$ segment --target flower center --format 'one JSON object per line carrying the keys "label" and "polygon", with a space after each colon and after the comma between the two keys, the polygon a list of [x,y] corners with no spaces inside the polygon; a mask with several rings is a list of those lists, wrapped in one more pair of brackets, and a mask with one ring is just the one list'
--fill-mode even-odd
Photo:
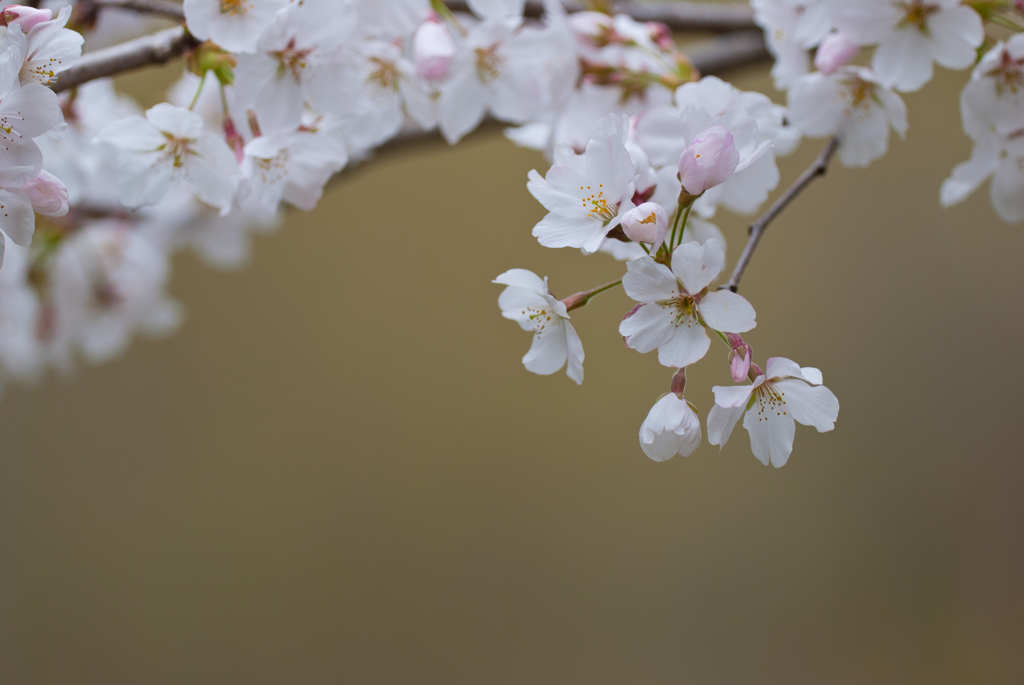
{"label": "flower center", "polygon": [[539,336],[546,328],[552,319],[551,313],[546,309],[540,309],[533,307],[527,307],[521,311],[524,316],[528,316],[534,333]]}
{"label": "flower center", "polygon": [[476,48],[476,66],[479,79],[485,84],[495,80],[500,76],[504,62],[503,58],[497,54],[497,45],[487,49],[483,48]]}
{"label": "flower center", "polygon": [[1002,95],[1007,92],[1015,95],[1024,85],[1024,64],[1013,59],[1009,52],[1004,50],[1001,62],[998,69],[994,75],[996,79],[996,89],[998,94]]}
{"label": "flower center", "polygon": [[674,310],[674,319],[673,323],[677,327],[685,325],[689,328],[694,325],[699,325],[699,320],[697,311],[695,298],[685,294],[681,294],[675,298],[666,302],[663,306],[668,309]]}
{"label": "flower center", "polygon": [[222,14],[230,14],[234,15],[243,14],[252,8],[252,0],[220,0],[220,10]]}
{"label": "flower center", "polygon": [[909,2],[897,2],[896,5],[904,14],[898,24],[898,28],[914,27],[923,32],[927,32],[927,18],[932,14],[939,11],[940,7],[936,5],[924,2],[921,0],[913,0]]}
{"label": "flower center", "polygon": [[757,411],[758,421],[768,421],[773,412],[776,416],[784,416],[788,414],[787,407],[784,397],[785,393],[778,390],[771,381],[766,381],[762,385],[755,389],[754,396],[751,401],[751,409],[756,403]]}
{"label": "flower center", "polygon": [[289,42],[287,47],[280,51],[273,53],[279,60],[279,72],[288,71],[297,81],[301,79],[302,72],[308,65],[307,61],[310,55],[315,49],[315,47],[301,49],[297,48],[294,39]]}
{"label": "flower center", "polygon": [[254,164],[260,175],[261,181],[267,185],[274,185],[279,182],[283,181],[288,174],[287,164],[289,160],[288,150],[282,150],[275,158],[255,158]]}
{"label": "flower center", "polygon": [[164,151],[166,157],[172,159],[173,167],[181,167],[185,156],[192,153],[189,147],[189,141],[184,139],[177,138],[165,133],[166,143],[159,149]]}
{"label": "flower center", "polygon": [[370,60],[373,64],[374,68],[369,77],[369,81],[385,91],[397,91],[400,75],[396,66],[392,63],[377,57],[371,57]]}
{"label": "flower center", "polygon": [[[597,218],[605,222],[611,221],[616,215],[617,204],[610,203],[604,195],[603,188],[603,184],[598,184],[597,193],[593,192],[588,196],[584,196],[581,201],[584,208],[589,210],[589,218]],[[581,186],[580,191],[593,191],[592,186]]]}

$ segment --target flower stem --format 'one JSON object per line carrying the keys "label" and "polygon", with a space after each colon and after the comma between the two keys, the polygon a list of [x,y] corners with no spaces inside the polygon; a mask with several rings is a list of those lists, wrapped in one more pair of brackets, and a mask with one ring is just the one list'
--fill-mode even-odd
{"label": "flower stem", "polygon": [[[191,112],[196,105],[203,90],[205,83],[207,77],[208,71],[204,71],[200,79],[200,81],[195,94],[188,108]],[[226,113],[226,107],[225,110]]]}
{"label": "flower stem", "polygon": [[568,312],[584,306],[595,296],[605,291],[609,290],[622,284],[622,280],[619,280],[599,287],[589,291],[580,292],[570,296],[563,301]]}

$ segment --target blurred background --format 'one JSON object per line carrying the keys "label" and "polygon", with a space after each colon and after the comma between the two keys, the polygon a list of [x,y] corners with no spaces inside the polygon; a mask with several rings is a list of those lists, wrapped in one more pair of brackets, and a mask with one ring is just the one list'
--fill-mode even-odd
{"label": "blurred background", "polygon": [[[749,337],[757,359],[782,355],[821,369],[843,406],[833,434],[799,427],[793,457],[781,471],[760,465],[740,428],[724,450],[705,444],[690,458],[655,464],[640,451],[636,433],[650,406],[668,387],[671,371],[623,346],[616,324],[632,304],[621,291],[604,294],[572,317],[586,347],[586,383],[529,374],[520,365],[530,336],[499,315],[492,277],[515,266],[547,275],[560,298],[619,277],[624,267],[605,256],[541,248],[529,233],[544,211],[525,190],[526,172],[547,167],[539,155],[515,148],[492,128],[453,148],[428,142],[384,154],[336,182],[316,212],[290,215],[282,232],[257,239],[252,262],[239,273],[217,272],[179,254],[172,291],[188,309],[184,329],[164,341],[139,341],[118,361],[3,396],[0,468],[0,682],[12,685],[254,685],[288,683],[601,684],[1018,684],[1024,681],[1024,457],[1021,434],[1024,325],[1024,233],[997,220],[984,191],[951,211],[938,208],[938,185],[970,151],[956,103],[967,74],[942,71],[923,92],[909,95],[910,136],[866,171],[835,167],[771,227],[740,290],[757,307],[759,326]],[[687,393],[706,417],[714,385],[729,383],[724,346],[716,346],[691,375]],[[817,155],[824,141],[809,140],[781,166],[785,186]],[[739,87],[773,93],[766,65],[725,75]],[[745,218],[722,214],[717,221],[730,240],[730,268],[745,239]],[[128,90],[152,90],[161,79],[150,72],[123,80]]]}

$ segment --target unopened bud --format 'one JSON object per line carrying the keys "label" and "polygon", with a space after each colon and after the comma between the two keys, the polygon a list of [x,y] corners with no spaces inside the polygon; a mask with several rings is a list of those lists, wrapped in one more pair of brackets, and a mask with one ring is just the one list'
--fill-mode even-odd
{"label": "unopened bud", "polygon": [[723,183],[731,177],[739,163],[739,155],[732,136],[723,126],[713,125],[698,135],[682,154],[679,163],[679,177],[683,190],[690,195],[698,196],[707,190]]}
{"label": "unopened bud", "polygon": [[57,217],[65,216],[69,210],[69,199],[67,187],[55,176],[44,170],[35,178],[27,182],[21,189],[29,198],[35,211],[43,215]]}
{"label": "unopened bud", "polygon": [[237,63],[236,59],[230,54],[211,42],[206,42],[197,47],[188,55],[186,63],[190,71],[198,76],[202,76],[208,72],[212,72],[221,84],[228,85],[233,85],[234,81],[233,70]]}
{"label": "unopened bud", "polygon": [[668,224],[668,214],[662,206],[656,203],[647,202],[629,211],[622,216],[621,224],[624,232],[628,238],[639,243],[647,243],[653,246],[660,246],[664,240]]}
{"label": "unopened bud", "polygon": [[455,54],[455,46],[448,27],[439,21],[427,20],[416,29],[413,40],[413,49],[416,72],[422,78],[429,81],[439,81],[447,75],[453,58]]}
{"label": "unopened bud", "polygon": [[570,26],[580,39],[587,40],[596,44],[607,43],[609,34],[614,30],[614,21],[612,17],[604,13],[590,11],[574,12],[568,16]]}
{"label": "unopened bud", "polygon": [[860,46],[852,41],[840,32],[835,32],[827,36],[818,48],[814,63],[816,68],[821,72],[828,75],[833,73],[850,62],[859,52]]}
{"label": "unopened bud", "polygon": [[7,26],[17,25],[21,27],[23,32],[28,33],[34,26],[52,19],[52,11],[48,9],[38,9],[31,7],[19,5],[11,5],[0,11],[0,25]]}

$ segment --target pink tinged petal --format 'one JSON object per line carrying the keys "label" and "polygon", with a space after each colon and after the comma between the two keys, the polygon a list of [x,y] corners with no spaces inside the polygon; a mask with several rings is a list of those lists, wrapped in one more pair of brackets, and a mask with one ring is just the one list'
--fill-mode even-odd
{"label": "pink tinged petal", "polygon": [[683,152],[679,161],[679,174],[683,189],[691,195],[700,195],[706,190],[721,184],[728,180],[736,170],[741,159],[732,134],[723,126],[715,125],[702,132]]}
{"label": "pink tinged petal", "polygon": [[26,33],[39,24],[50,21],[52,17],[52,11],[48,9],[37,9],[32,7],[17,5],[13,5],[5,8],[0,13],[0,25],[9,27],[14,26],[19,26]]}
{"label": "pink tinged petal", "polygon": [[437,81],[443,79],[447,74],[455,54],[455,45],[450,32],[445,24],[436,21],[427,20],[416,29],[413,38],[413,55],[416,71],[420,78],[430,81]]}
{"label": "pink tinged petal", "polygon": [[849,63],[856,56],[860,49],[860,45],[854,42],[841,32],[835,32],[828,36],[817,49],[814,63],[816,68],[824,74],[832,74],[841,67]]}
{"label": "pink tinged petal", "polygon": [[749,346],[745,346],[741,348],[732,350],[730,354],[730,371],[733,381],[739,383],[748,378],[752,359],[751,350]]}
{"label": "pink tinged petal", "polygon": [[669,342],[675,333],[676,328],[673,323],[674,319],[674,309],[664,308],[653,303],[641,306],[619,324],[619,332],[626,340],[627,346],[641,353],[647,353]]}
{"label": "pink tinged petal", "polygon": [[787,379],[774,383],[775,387],[781,394],[787,409],[794,420],[804,425],[813,426],[820,432],[832,431],[839,412],[839,402],[833,393],[823,385],[812,386],[798,379]]}
{"label": "pink tinged petal", "polygon": [[753,329],[756,325],[756,314],[753,307],[744,297],[729,291],[714,291],[707,294],[698,304],[698,310],[707,325],[715,330],[730,333],[742,333]]}
{"label": "pink tinged petal", "polygon": [[661,205],[651,202],[647,202],[624,213],[621,219],[621,225],[625,234],[633,241],[646,243],[657,246],[663,242],[668,225],[668,213]]}
{"label": "pink tinged petal", "polygon": [[749,432],[753,454],[764,464],[779,468],[785,465],[791,453],[795,434],[795,421],[788,413],[785,415],[765,407],[763,412],[759,410],[759,405],[756,401],[754,405],[744,416],[743,426]]}
{"label": "pink tinged petal", "polygon": [[633,299],[639,302],[650,303],[673,299],[679,295],[679,286],[674,274],[665,266],[656,262],[652,257],[646,257],[627,263],[627,272],[623,279],[623,287],[627,294]]}
{"label": "pink tinged petal", "polygon": [[29,198],[35,211],[43,215],[56,217],[65,216],[69,210],[68,189],[59,179],[48,172],[42,170],[39,175],[24,185],[21,189]]}
{"label": "pink tinged petal", "polygon": [[724,251],[720,243],[716,240],[712,239],[701,245],[694,242],[683,244],[676,248],[672,256],[672,270],[676,276],[683,284],[687,293],[695,295],[709,285],[720,273],[724,265]]}
{"label": "pink tinged petal", "polygon": [[931,80],[933,75],[932,60],[927,37],[914,26],[895,31],[875,49],[872,65],[881,83],[899,90],[909,92],[918,90]]}
{"label": "pink tinged petal", "polygon": [[29,196],[19,189],[2,188],[0,192],[0,228],[18,245],[25,247],[30,246],[35,227],[35,214]]}
{"label": "pink tinged petal", "polygon": [[680,368],[685,367],[697,362],[705,356],[710,346],[710,339],[704,327],[692,317],[687,317],[677,325],[673,325],[674,331],[670,340],[658,348],[659,363],[665,366]]}
{"label": "pink tinged petal", "polygon": [[581,340],[572,325],[566,320],[564,324],[567,347],[567,375],[578,384],[582,384],[584,377],[583,364],[585,356]]}
{"label": "pink tinged petal", "polygon": [[745,411],[745,405],[726,408],[716,404],[710,410],[707,421],[708,438],[709,444],[724,446],[728,440],[736,424]]}
{"label": "pink tinged petal", "polygon": [[927,27],[931,37],[929,44],[932,56],[937,63],[951,69],[963,69],[973,65],[977,55],[976,50],[984,39],[984,26],[981,18],[975,10],[963,5],[953,7],[936,12],[927,18]]}
{"label": "pink tinged petal", "polygon": [[553,321],[539,333],[535,334],[532,345],[522,361],[527,370],[540,375],[550,375],[560,370],[567,361],[568,353],[568,341],[564,326],[566,322],[562,319],[557,322]]}

